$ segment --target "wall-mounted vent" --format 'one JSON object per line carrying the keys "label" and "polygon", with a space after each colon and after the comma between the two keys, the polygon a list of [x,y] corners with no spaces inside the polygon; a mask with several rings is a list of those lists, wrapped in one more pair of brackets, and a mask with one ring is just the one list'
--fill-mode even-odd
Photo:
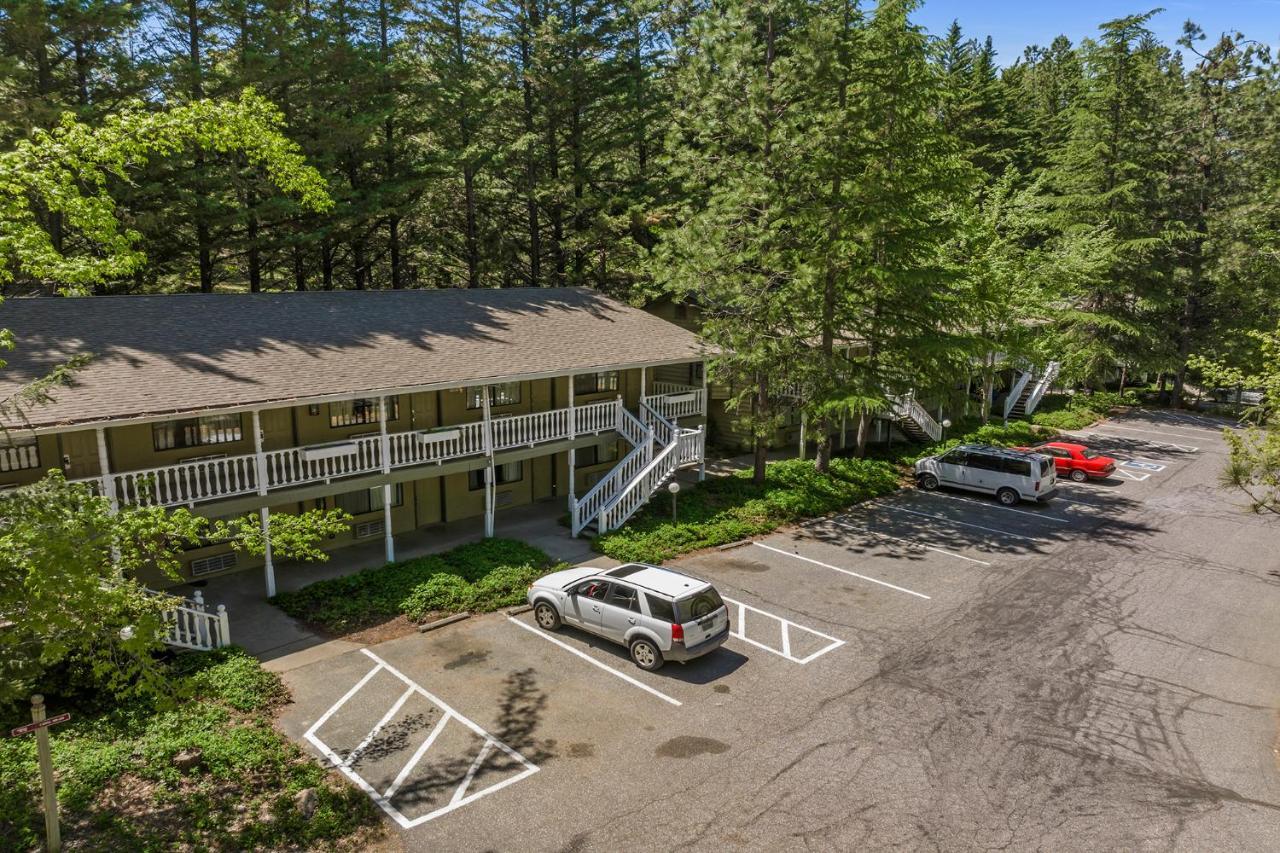
{"label": "wall-mounted vent", "polygon": [[498,492],[495,496],[495,506],[502,507],[513,505],[515,498],[514,493],[507,491],[505,492]]}
{"label": "wall-mounted vent", "polygon": [[356,539],[368,538],[383,535],[385,528],[383,520],[358,523],[353,527],[354,533]]}
{"label": "wall-mounted vent", "polygon": [[237,555],[234,551],[228,553],[192,560],[190,566],[192,575],[197,577],[235,568],[237,564]]}

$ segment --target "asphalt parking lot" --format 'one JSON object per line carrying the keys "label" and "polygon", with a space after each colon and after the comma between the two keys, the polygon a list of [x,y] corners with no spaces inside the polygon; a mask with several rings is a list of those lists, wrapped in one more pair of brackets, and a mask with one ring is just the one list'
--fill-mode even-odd
{"label": "asphalt parking lot", "polygon": [[677,567],[712,581],[729,604],[734,636],[709,657],[646,674],[631,665],[624,650],[569,628],[548,635],[523,615],[492,614],[287,672],[295,700],[282,721],[284,728],[359,784],[388,816],[407,850],[616,850],[815,848],[1280,850],[1280,531],[1273,522],[1245,514],[1217,484],[1225,445],[1212,419],[1150,412],[1106,422],[1079,437],[1122,461],[1116,476],[1100,483],[1063,483],[1060,500],[1006,509],[979,495],[909,491],[749,543],[676,561]]}

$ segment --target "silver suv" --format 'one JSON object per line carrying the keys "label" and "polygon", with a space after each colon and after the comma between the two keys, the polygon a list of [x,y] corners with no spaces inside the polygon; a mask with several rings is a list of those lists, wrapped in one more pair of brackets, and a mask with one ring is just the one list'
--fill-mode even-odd
{"label": "silver suv", "polygon": [[667,660],[686,661],[705,655],[722,645],[730,633],[728,610],[717,591],[709,583],[663,567],[634,563],[603,571],[589,566],[555,572],[536,580],[526,595],[539,627],[553,631],[565,623],[626,646],[634,663],[646,672],[656,670]]}

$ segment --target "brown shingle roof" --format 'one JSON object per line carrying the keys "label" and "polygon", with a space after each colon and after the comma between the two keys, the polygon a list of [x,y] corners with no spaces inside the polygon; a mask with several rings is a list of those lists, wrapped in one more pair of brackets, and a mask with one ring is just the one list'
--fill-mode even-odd
{"label": "brown shingle roof", "polygon": [[142,296],[66,298],[11,298],[0,305],[0,327],[12,329],[17,346],[0,372],[0,399],[78,353],[93,353],[93,361],[75,375],[72,386],[55,391],[55,400],[28,412],[32,426],[48,427],[212,409],[277,404],[300,399],[475,383],[502,379],[700,359],[703,349],[691,332],[586,288],[560,288]]}

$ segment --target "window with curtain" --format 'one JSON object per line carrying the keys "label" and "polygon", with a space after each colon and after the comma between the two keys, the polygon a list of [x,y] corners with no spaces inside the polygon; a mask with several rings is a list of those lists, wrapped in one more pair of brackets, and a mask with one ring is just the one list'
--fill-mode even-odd
{"label": "window with curtain", "polygon": [[[378,398],[363,398],[359,399],[333,402],[329,404],[329,416],[331,428],[336,428],[368,424],[376,424],[380,422],[380,410]],[[389,420],[398,420],[398,396],[388,397]]]}
{"label": "window with curtain", "polygon": [[206,416],[197,418],[161,422],[153,424],[153,446],[156,451],[173,449],[192,448],[240,441],[243,437],[242,418],[240,414]]}
{"label": "window with curtain", "polygon": [[519,381],[518,382],[502,383],[489,386],[475,386],[468,388],[468,409],[483,409],[483,400],[482,395],[484,387],[489,387],[490,407],[498,407],[518,404],[521,400],[521,390]]}
{"label": "window with curtain", "polygon": [[608,371],[596,373],[579,374],[574,377],[574,391],[576,395],[589,395],[593,394],[618,391],[620,384],[620,376],[618,371]]}

